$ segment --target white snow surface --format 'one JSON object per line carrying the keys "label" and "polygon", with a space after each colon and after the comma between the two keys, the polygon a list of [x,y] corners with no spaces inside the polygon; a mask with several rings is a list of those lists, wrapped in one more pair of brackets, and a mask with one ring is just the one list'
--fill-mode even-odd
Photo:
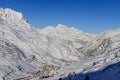
{"label": "white snow surface", "polygon": [[[44,79],[47,80],[58,80],[60,77],[64,79],[62,80],[67,80],[71,77],[71,80],[84,80],[86,75],[87,75],[93,80],[119,80],[120,76],[120,29],[109,30],[101,33],[99,34],[93,34],[84,32],[74,28],[75,27],[68,27],[65,25],[59,24],[55,27],[53,26],[49,26],[42,29],[37,29],[28,24],[26,20],[20,12],[17,12],[8,8],[6,9],[0,8],[0,80],[27,80],[25,79],[32,80],[36,80],[38,79],[40,75],[35,76],[31,76],[26,72],[34,72],[41,69],[43,65],[45,65],[47,69],[47,65],[50,69],[50,65],[53,65],[57,67],[59,69],[54,69],[53,66],[52,66],[52,70],[48,74],[53,74],[54,72],[54,76],[46,78]],[[74,72],[78,75],[76,76],[72,75],[68,77],[68,74]]]}

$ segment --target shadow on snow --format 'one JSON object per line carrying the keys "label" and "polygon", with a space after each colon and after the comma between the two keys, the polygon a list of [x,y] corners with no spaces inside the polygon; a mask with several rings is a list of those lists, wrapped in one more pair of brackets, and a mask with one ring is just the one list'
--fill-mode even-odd
{"label": "shadow on snow", "polygon": [[114,64],[112,64],[106,67],[105,68],[98,71],[91,72],[87,73],[81,73],[73,75],[63,78],[59,78],[59,80],[120,80],[120,62]]}

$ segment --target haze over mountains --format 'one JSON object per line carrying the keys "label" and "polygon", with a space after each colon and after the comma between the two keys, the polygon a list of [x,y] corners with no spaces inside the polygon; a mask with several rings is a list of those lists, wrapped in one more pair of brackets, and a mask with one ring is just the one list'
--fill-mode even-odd
{"label": "haze over mountains", "polygon": [[[93,34],[84,32],[74,28],[75,27],[68,27],[64,25],[60,24],[59,24],[55,27],[51,26],[41,29],[37,29],[28,24],[22,13],[6,8],[7,9],[0,8],[0,80],[38,80],[39,78],[47,80],[55,80],[60,78],[60,77],[65,79],[63,80],[67,80],[69,78],[64,78],[71,72],[76,71],[74,72],[79,75],[75,76],[72,75],[70,78],[76,80],[84,80],[85,76],[82,76],[78,74],[81,73],[89,73],[97,71],[103,69],[103,72],[95,73],[91,75],[88,74],[92,80],[119,80],[120,76],[120,65],[119,60],[120,62],[120,29],[109,30],[101,33],[99,34]],[[113,66],[111,66],[107,68],[107,66],[114,64],[115,63],[117,63]]]}

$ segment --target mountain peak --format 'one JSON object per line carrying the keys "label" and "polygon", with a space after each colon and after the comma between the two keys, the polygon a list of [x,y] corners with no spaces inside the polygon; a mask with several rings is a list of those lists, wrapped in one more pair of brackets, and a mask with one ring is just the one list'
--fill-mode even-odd
{"label": "mountain peak", "polygon": [[0,8],[0,12],[4,11],[3,10],[3,8]]}
{"label": "mountain peak", "polygon": [[4,8],[6,9],[0,8],[0,17],[4,19],[16,19],[20,20],[24,18],[23,17],[22,13],[18,12],[15,11],[9,8]]}
{"label": "mountain peak", "polygon": [[59,28],[62,29],[60,28],[64,29],[69,28],[67,26],[62,24],[58,24],[56,27],[57,28]]}

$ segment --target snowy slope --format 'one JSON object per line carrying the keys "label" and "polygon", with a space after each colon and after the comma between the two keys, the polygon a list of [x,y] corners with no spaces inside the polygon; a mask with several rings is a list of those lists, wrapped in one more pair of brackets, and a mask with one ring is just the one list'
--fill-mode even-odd
{"label": "snowy slope", "polygon": [[[24,18],[21,13],[14,11],[10,9],[2,9],[1,7],[0,12],[0,37],[3,41],[6,40],[7,40],[8,43],[15,45],[15,48],[16,46],[23,55],[24,53],[25,59],[22,55],[20,60],[20,62],[27,66],[29,65],[33,67],[33,69],[38,69],[42,63],[54,64],[59,66],[63,65],[64,61],[70,61],[70,62],[74,61],[78,61],[78,60],[83,58],[83,54],[79,53],[76,49],[65,41],[55,37],[46,36],[40,33],[42,32],[30,26]],[[16,56],[9,56],[6,58],[10,58],[9,61],[10,62],[7,62],[3,60],[4,64],[12,64],[10,63],[14,60],[11,58],[19,56],[18,51],[13,48],[14,49],[10,51],[13,52],[15,51]],[[13,65],[17,64],[19,65],[19,63],[17,62],[13,62],[15,63],[9,66],[11,69],[13,66]],[[29,68],[24,66],[25,70]],[[1,72],[2,76],[4,73],[3,71],[3,73]],[[6,72],[7,75],[10,72]],[[4,66],[6,65],[0,64]],[[23,66],[19,66],[21,67],[23,68]],[[21,59],[24,58],[23,60]],[[5,49],[4,51],[6,51]],[[31,70],[30,68],[29,70]],[[15,72],[14,74],[16,74]]]}
{"label": "snowy slope", "polygon": [[[117,66],[120,59],[120,29],[110,30],[101,33],[97,35],[84,32],[74,28],[75,27],[68,27],[64,25],[60,24],[59,23],[56,27],[52,26],[49,26],[43,29],[37,29],[28,24],[26,20],[20,12],[17,12],[8,8],[6,9],[0,8],[0,80],[14,80],[12,79],[19,80],[27,80],[25,79],[32,80],[36,80],[39,78],[45,78],[45,80],[53,80],[58,79],[61,77],[65,79],[65,80],[69,78],[68,74],[75,71],[77,73],[77,77],[75,76],[71,76],[71,79],[76,78],[73,80],[84,80],[84,75],[82,77],[81,74],[87,74],[91,77],[92,80],[114,80],[113,78],[109,78],[107,77],[113,75],[112,77],[116,78],[115,80],[119,80],[118,79],[120,75],[118,72],[120,71],[118,66]],[[116,63],[114,66],[106,67],[113,64]],[[114,71],[111,69],[115,68]],[[101,69],[101,72],[97,72],[100,71]]]}
{"label": "snowy slope", "polygon": [[[43,59],[47,61],[49,61],[45,59],[47,59],[48,56],[48,58],[49,60],[49,56],[51,58],[63,59],[62,58],[66,59],[65,58],[69,60],[69,59],[72,60],[76,60],[80,59],[77,57],[79,56],[80,58],[81,54],[77,54],[79,53],[70,45],[66,43],[65,42],[53,37],[45,36],[40,33],[35,29],[31,27],[30,26],[24,19],[23,21],[23,16],[19,13],[11,10],[9,9],[5,9],[2,14],[4,14],[7,16],[1,15],[1,20],[3,20],[3,22],[1,22],[1,28],[0,26],[1,30],[0,28],[1,32],[1,35],[3,35],[3,37],[7,39],[11,42],[18,46],[19,48],[23,49],[24,52],[25,50],[26,55],[33,54],[33,53],[37,55],[41,60]],[[70,54],[72,55],[68,56],[66,55]],[[4,36],[3,34],[4,32]],[[47,56],[45,55],[49,55]],[[54,55],[55,54],[57,55]]]}
{"label": "snowy slope", "polygon": [[94,40],[94,38],[98,35],[93,34],[89,34],[82,31],[78,30],[73,27],[70,27],[70,28],[64,25],[60,24],[59,23],[56,27],[50,26],[45,28],[41,30],[40,29],[40,33],[46,36],[55,37],[59,39],[63,40],[68,43],[72,45],[74,48],[78,49],[82,47],[87,43],[88,43],[93,40]]}

